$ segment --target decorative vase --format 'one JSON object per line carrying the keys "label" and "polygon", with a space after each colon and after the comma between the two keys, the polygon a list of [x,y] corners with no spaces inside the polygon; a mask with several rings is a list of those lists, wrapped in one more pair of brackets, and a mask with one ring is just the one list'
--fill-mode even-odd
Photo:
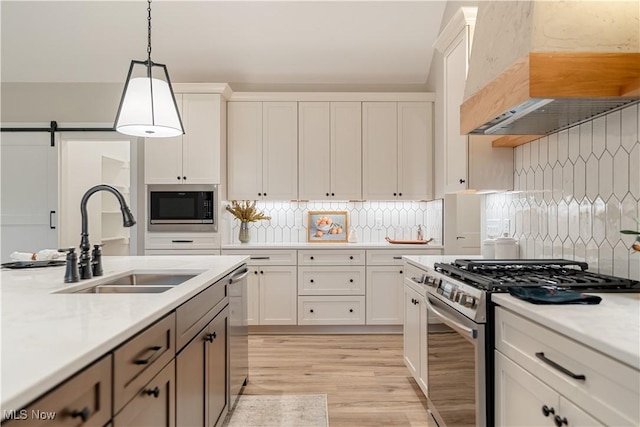
{"label": "decorative vase", "polygon": [[247,222],[241,222],[239,232],[239,241],[242,243],[247,243],[249,242],[251,237],[250,234],[249,223]]}

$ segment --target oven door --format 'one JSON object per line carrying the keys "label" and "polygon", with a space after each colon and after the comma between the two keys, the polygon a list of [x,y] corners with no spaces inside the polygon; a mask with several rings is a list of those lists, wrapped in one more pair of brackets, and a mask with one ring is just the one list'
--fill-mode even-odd
{"label": "oven door", "polygon": [[442,323],[429,323],[427,330],[428,376],[428,391],[429,409],[432,416],[440,427],[449,426],[486,426],[485,381],[485,324],[477,324],[434,296],[427,293],[426,301],[428,318],[436,318]]}

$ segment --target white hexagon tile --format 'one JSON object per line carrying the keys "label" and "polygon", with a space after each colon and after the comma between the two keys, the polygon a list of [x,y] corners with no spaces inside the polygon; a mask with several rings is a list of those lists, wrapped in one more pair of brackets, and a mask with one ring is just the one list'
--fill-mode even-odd
{"label": "white hexagon tile", "polygon": [[[635,237],[619,233],[620,229],[640,229],[634,218],[640,217],[640,105],[635,104],[563,131],[515,148],[514,194],[502,193],[485,195],[486,221],[499,221],[513,217],[511,234],[520,242],[521,255],[549,258],[562,257],[588,262],[590,270],[640,280],[640,253],[629,250]],[[533,170],[533,187],[528,183]]]}

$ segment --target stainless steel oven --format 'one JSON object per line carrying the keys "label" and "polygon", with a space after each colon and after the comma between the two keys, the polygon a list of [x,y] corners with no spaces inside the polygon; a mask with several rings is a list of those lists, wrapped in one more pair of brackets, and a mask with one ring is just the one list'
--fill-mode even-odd
{"label": "stainless steel oven", "polygon": [[217,231],[218,221],[218,185],[202,185],[179,184],[175,185],[148,185],[148,231],[169,231],[173,232],[180,231],[200,231],[213,232]]}
{"label": "stainless steel oven", "polygon": [[463,315],[434,295],[427,293],[426,302],[428,318],[437,318],[441,323],[429,323],[427,328],[428,380],[428,397],[429,411],[439,426],[487,426],[485,391],[486,386],[485,371],[485,324],[477,323]]}

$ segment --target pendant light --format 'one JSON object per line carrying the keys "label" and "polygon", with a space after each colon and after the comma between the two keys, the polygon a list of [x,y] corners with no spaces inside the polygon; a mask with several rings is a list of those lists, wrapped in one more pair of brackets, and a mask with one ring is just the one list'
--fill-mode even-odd
{"label": "pendant light", "polygon": [[156,137],[171,137],[184,134],[182,123],[168,73],[166,65],[151,62],[151,0],[148,0],[148,34],[147,61],[132,60],[123,91],[114,126],[116,131],[128,135],[151,138]]}

